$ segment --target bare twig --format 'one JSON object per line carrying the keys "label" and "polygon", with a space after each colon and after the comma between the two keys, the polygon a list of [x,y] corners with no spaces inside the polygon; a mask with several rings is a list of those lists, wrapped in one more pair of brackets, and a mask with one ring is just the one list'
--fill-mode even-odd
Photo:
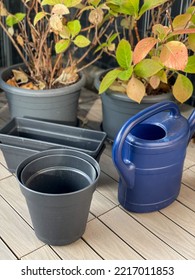
{"label": "bare twig", "polygon": [[7,30],[3,24],[1,20],[0,21],[0,25],[1,27],[4,31],[12,43],[13,45],[16,49],[18,53],[27,67],[30,68],[28,61],[27,61],[19,47],[14,40]]}
{"label": "bare twig", "polygon": [[102,54],[102,51],[96,58],[88,63],[87,63],[79,69],[76,71],[79,72],[83,70],[93,64],[98,60],[101,58]]}

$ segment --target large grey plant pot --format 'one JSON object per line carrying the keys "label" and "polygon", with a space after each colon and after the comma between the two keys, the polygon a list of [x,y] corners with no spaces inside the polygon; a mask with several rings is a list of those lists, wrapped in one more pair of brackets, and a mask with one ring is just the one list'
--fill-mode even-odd
{"label": "large grey plant pot", "polygon": [[[114,92],[110,90],[108,90],[101,95],[102,105],[102,113],[103,117],[102,124],[102,128],[107,134],[108,140],[109,138],[112,142],[116,136],[120,129],[127,120],[140,111],[156,103],[167,100],[173,100],[173,94],[169,93],[153,96],[145,96],[140,104],[139,104],[132,100],[126,95],[121,93]],[[97,90],[99,90],[100,84],[100,78],[107,72],[104,70],[100,72],[97,75],[94,80],[94,85]]]}
{"label": "large grey plant pot", "polygon": [[90,156],[80,151],[61,149],[43,151],[33,155],[22,162],[17,168],[16,175],[22,193],[25,197],[36,236],[41,240],[47,244],[59,246],[65,245],[73,242],[79,239],[83,234],[85,230],[88,216],[93,194],[100,176],[100,168],[98,163]]}
{"label": "large grey plant pot", "polygon": [[67,86],[61,88],[45,90],[33,90],[23,89],[11,86],[5,82],[11,77],[12,73],[12,69],[25,68],[24,64],[18,64],[12,66],[5,69],[0,72],[0,88],[4,90],[8,103],[10,113],[11,117],[28,117],[43,120],[71,125],[77,125],[77,116],[78,102],[80,94],[81,89],[85,84],[85,76],[81,73],[81,79],[77,83]]}

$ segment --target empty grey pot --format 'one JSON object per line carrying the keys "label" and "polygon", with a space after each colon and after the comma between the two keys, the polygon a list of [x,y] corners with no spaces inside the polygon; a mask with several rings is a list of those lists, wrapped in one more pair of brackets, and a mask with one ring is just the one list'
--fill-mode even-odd
{"label": "empty grey pot", "polygon": [[56,149],[37,153],[23,161],[18,167],[16,171],[16,175],[22,192],[25,197],[28,207],[36,236],[42,241],[51,245],[65,245],[73,242],[79,239],[83,234],[85,230],[92,198],[100,173],[100,167],[96,160],[90,156],[82,152],[68,149]]}

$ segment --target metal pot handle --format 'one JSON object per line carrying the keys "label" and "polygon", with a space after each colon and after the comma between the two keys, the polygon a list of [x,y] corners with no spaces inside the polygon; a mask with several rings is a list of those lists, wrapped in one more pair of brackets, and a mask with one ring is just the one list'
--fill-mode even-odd
{"label": "metal pot handle", "polygon": [[135,175],[135,165],[127,159],[123,159],[122,156],[122,149],[127,136],[132,129],[138,124],[142,122],[152,116],[156,114],[166,110],[170,111],[170,117],[172,117],[176,118],[181,116],[178,106],[175,103],[171,101],[164,101],[166,102],[161,102],[153,105],[141,111],[129,119],[122,127],[118,133],[116,137],[113,145],[112,154],[113,161],[120,175],[121,181],[122,179],[123,184],[132,189],[134,187]]}

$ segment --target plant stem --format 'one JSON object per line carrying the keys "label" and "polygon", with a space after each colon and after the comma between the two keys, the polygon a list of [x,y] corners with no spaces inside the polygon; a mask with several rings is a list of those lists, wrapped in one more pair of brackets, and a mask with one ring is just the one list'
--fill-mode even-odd
{"label": "plant stem", "polygon": [[84,66],[77,70],[78,73],[88,67],[93,64],[98,60],[101,58],[102,54],[102,51],[95,59],[88,63],[84,65]]}
{"label": "plant stem", "polygon": [[134,28],[137,41],[138,43],[140,40],[140,38],[137,24],[137,20],[135,20],[134,23]]}
{"label": "plant stem", "polygon": [[52,71],[51,74],[49,84],[49,90],[51,87],[53,82],[53,78],[57,67],[59,62],[62,57],[62,54],[58,54],[60,55],[58,56]]}
{"label": "plant stem", "polygon": [[6,34],[16,49],[18,53],[22,59],[25,64],[28,68],[30,71],[30,66],[26,59],[25,58],[19,47],[14,40],[7,30],[3,24],[1,20],[0,21],[0,26],[1,26],[3,30]]}

